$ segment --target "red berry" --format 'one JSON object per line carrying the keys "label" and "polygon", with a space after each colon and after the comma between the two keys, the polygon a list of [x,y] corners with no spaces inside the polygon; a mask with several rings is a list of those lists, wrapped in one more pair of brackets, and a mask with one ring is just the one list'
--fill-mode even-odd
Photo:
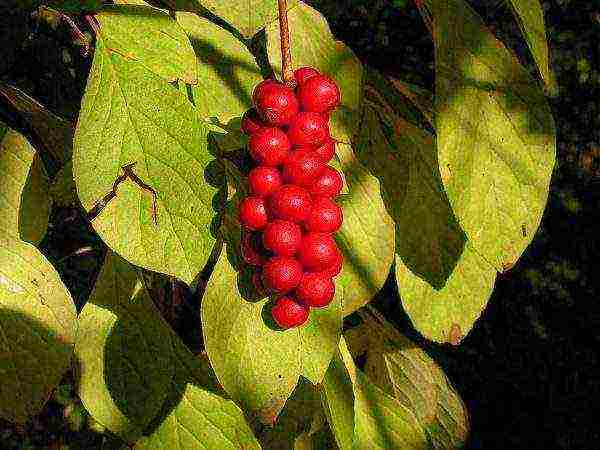
{"label": "red berry", "polygon": [[241,129],[243,133],[249,136],[255,133],[261,128],[267,126],[260,118],[256,110],[253,108],[246,111],[242,119],[241,125]]}
{"label": "red berry", "polygon": [[341,95],[338,87],[334,80],[327,76],[322,74],[311,77],[298,88],[298,96],[302,110],[320,113],[328,112],[339,106],[341,99]]}
{"label": "red berry", "polygon": [[277,126],[282,126],[288,124],[293,117],[298,113],[299,109],[298,101],[293,90],[285,85],[274,80],[265,80],[255,87],[252,97],[253,102],[259,114],[267,123]]}
{"label": "red berry", "polygon": [[288,138],[284,132],[280,129],[275,127],[265,127],[260,129],[251,136],[249,140],[249,150],[251,155],[256,162],[261,165],[274,167],[282,163],[288,156],[290,149],[290,143]]}
{"label": "red berry", "polygon": [[326,233],[310,232],[303,237],[298,253],[298,259],[306,271],[317,272],[323,271],[331,267],[337,260],[338,248],[331,234]]}
{"label": "red berry", "polygon": [[278,189],[282,184],[282,178],[279,170],[273,167],[262,166],[258,166],[251,170],[248,176],[248,180],[250,191],[254,194],[263,197],[268,196]]}
{"label": "red berry", "polygon": [[314,273],[305,273],[296,290],[296,296],[300,302],[311,307],[323,307],[329,305],[333,299],[335,294],[335,286],[332,278],[327,276],[321,272]]}
{"label": "red berry", "polygon": [[310,78],[316,75],[319,75],[320,73],[318,70],[312,67],[305,66],[299,68],[294,71],[294,76],[296,81],[299,86],[303,84]]}
{"label": "red berry", "polygon": [[295,185],[284,185],[273,193],[270,199],[269,207],[275,217],[283,220],[287,220],[299,223],[306,219],[310,213],[311,203],[311,198],[306,189]]}
{"label": "red berry", "polygon": [[335,262],[328,268],[320,272],[324,275],[328,277],[333,278],[340,274],[342,270],[343,266],[343,256],[341,252],[342,251],[338,251]]}
{"label": "red berry", "polygon": [[316,196],[334,197],[340,194],[343,187],[343,181],[339,172],[332,167],[326,166],[321,174],[310,187],[309,192]]}
{"label": "red berry", "polygon": [[265,204],[262,198],[255,196],[248,196],[239,204],[239,220],[242,225],[248,229],[255,231],[261,230],[268,224],[268,219]]}
{"label": "red berry", "polygon": [[254,233],[243,233],[241,244],[241,254],[246,263],[255,266],[262,266],[267,260],[265,248],[264,250],[259,234]]}
{"label": "red berry", "polygon": [[332,158],[335,153],[335,142],[333,139],[329,139],[328,141],[321,145],[315,148],[314,153],[322,159],[324,163],[328,163]]}
{"label": "red berry", "polygon": [[292,298],[287,296],[283,296],[278,298],[272,309],[272,316],[277,325],[284,329],[287,329],[297,327],[303,324],[308,320],[310,308],[297,302]]}
{"label": "red berry", "polygon": [[307,187],[311,185],[317,177],[321,174],[325,167],[325,165],[320,158],[311,151],[305,150],[305,148],[292,151],[284,163],[283,170],[283,178],[286,183],[299,185]]}
{"label": "red berry", "polygon": [[265,286],[279,293],[285,293],[295,288],[300,282],[303,273],[301,264],[294,258],[275,256],[268,260],[266,264],[263,267],[263,279]]}
{"label": "red berry", "polygon": [[297,251],[300,245],[302,238],[302,232],[300,226],[293,222],[281,220],[275,220],[269,224],[268,224],[263,233],[263,243],[266,249],[270,250],[277,255],[289,257],[293,256]]}
{"label": "red berry", "polygon": [[320,114],[312,112],[300,112],[290,121],[288,131],[288,137],[292,145],[299,146],[310,146],[315,147],[324,143],[329,137],[329,129],[327,124]]}
{"label": "red berry", "polygon": [[317,197],[313,199],[311,212],[304,224],[308,231],[316,232],[333,233],[339,229],[343,221],[343,216],[342,209],[328,197]]}

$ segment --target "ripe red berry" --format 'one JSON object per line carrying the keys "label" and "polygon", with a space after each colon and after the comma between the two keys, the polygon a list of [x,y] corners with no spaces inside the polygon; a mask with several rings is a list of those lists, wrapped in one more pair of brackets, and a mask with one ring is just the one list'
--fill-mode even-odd
{"label": "ripe red berry", "polygon": [[249,136],[253,134],[263,127],[267,126],[260,118],[256,110],[253,108],[246,111],[243,116],[241,124],[241,129],[243,133]]}
{"label": "ripe red berry", "polygon": [[293,185],[284,185],[274,192],[270,198],[269,206],[271,211],[275,217],[283,220],[287,220],[299,223],[305,220],[309,216],[311,205],[311,197],[307,190],[299,186]]}
{"label": "ripe red berry", "polygon": [[331,267],[337,260],[338,249],[333,237],[327,233],[309,232],[303,238],[298,253],[298,259],[306,271],[317,272],[323,271]]}
{"label": "ripe red berry", "polygon": [[268,218],[265,204],[262,198],[255,196],[248,196],[239,204],[239,220],[242,225],[249,230],[258,231],[263,229],[268,224]]}
{"label": "ripe red berry", "polygon": [[292,145],[297,146],[307,146],[316,147],[326,142],[329,137],[329,129],[327,123],[320,114],[313,112],[300,112],[290,121],[288,131],[288,137]]}
{"label": "ripe red berry", "polygon": [[271,195],[275,191],[282,185],[282,178],[279,170],[273,167],[262,166],[258,166],[251,170],[248,176],[248,180],[250,191],[254,194],[263,197]]}
{"label": "ripe red berry", "polygon": [[298,113],[299,109],[298,101],[293,90],[281,83],[274,80],[265,80],[255,87],[252,97],[253,102],[260,116],[268,123],[275,126],[282,126],[288,124],[293,117]]}
{"label": "ripe red berry", "polygon": [[342,270],[343,266],[343,256],[341,251],[338,251],[335,262],[328,268],[320,272],[324,275],[328,277],[333,278],[340,274]]}
{"label": "ripe red berry", "polygon": [[251,155],[256,162],[261,165],[273,167],[279,165],[286,159],[289,153],[291,145],[289,140],[285,133],[280,129],[275,127],[264,127],[255,132],[249,139],[249,150]]}
{"label": "ripe red berry", "polygon": [[300,226],[293,222],[281,220],[275,220],[268,224],[263,233],[263,243],[265,248],[271,251],[276,255],[290,257],[296,253],[300,245],[302,238],[302,232]]}
{"label": "ripe red berry", "polygon": [[343,181],[341,175],[337,170],[330,166],[326,166],[319,177],[315,179],[314,183],[311,185],[309,190],[311,194],[317,196],[334,197],[340,194],[343,187]]}
{"label": "ripe red berry", "polygon": [[315,273],[305,273],[296,290],[296,295],[299,301],[300,302],[311,307],[323,307],[329,305],[333,299],[335,294],[335,286],[332,278],[327,276],[321,272],[317,272]]}
{"label": "ripe red berry", "polygon": [[272,309],[272,317],[279,327],[286,329],[297,327],[305,323],[308,320],[310,308],[297,302],[292,298],[287,296],[279,297]]}
{"label": "ripe red berry", "polygon": [[333,233],[339,229],[343,221],[343,216],[342,209],[328,197],[316,197],[313,200],[310,214],[304,224],[307,230],[314,232]]}
{"label": "ripe red berry", "polygon": [[315,112],[319,113],[323,113],[331,111],[339,105],[341,100],[341,95],[338,87],[334,80],[327,76],[320,74],[310,78],[303,84],[299,86],[298,92],[298,96],[302,110]]}
{"label": "ripe red berry", "polygon": [[305,66],[299,68],[294,71],[294,76],[296,81],[299,86],[305,83],[309,79],[314,76],[321,74],[318,70],[312,67]]}
{"label": "ripe red berry", "polygon": [[268,260],[266,264],[263,267],[263,279],[265,286],[273,290],[278,293],[285,293],[295,288],[299,283],[302,277],[302,266],[296,259],[287,257],[275,256]]}
{"label": "ripe red berry", "polygon": [[315,154],[321,158],[324,163],[328,163],[332,158],[335,153],[335,142],[333,139],[329,139],[323,144],[319,146],[314,149]]}
{"label": "ripe red berry", "polygon": [[283,178],[286,183],[299,185],[306,187],[311,185],[317,177],[321,174],[325,167],[323,162],[314,152],[303,149],[293,150],[284,163],[283,170]]}
{"label": "ripe red berry", "polygon": [[246,263],[255,266],[261,266],[267,261],[266,250],[263,248],[260,235],[256,233],[247,233],[243,233],[241,244],[241,254]]}

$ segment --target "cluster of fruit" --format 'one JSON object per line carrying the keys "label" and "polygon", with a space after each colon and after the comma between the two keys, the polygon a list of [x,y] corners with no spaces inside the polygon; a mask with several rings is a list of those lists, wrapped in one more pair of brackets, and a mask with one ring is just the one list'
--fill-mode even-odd
{"label": "cluster of fruit", "polygon": [[295,71],[296,91],[276,80],[266,80],[257,85],[252,96],[254,108],[246,112],[242,121],[242,131],[249,136],[249,152],[256,165],[248,174],[249,194],[239,205],[239,219],[244,228],[242,243],[242,255],[247,263],[257,267],[256,277],[264,288],[279,295],[272,309],[273,320],[282,328],[298,327],[307,321],[311,307],[324,307],[330,304],[335,294],[334,278],[341,272],[343,257],[332,235],[340,228],[343,219],[342,210],[333,200],[342,190],[342,178],[339,172],[327,164],[335,154],[335,142],[329,134],[329,114],[340,104],[340,91],[333,80],[311,67],[303,67]]}

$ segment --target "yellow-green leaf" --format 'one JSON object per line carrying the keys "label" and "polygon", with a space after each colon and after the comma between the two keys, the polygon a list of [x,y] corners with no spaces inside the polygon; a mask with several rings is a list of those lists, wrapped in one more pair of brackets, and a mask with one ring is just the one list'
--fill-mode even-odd
{"label": "yellow-green leaf", "polygon": [[[23,424],[27,419],[39,412],[71,363],[76,326],[76,311],[70,295],[54,268],[36,248],[29,244],[9,237],[3,234],[0,238],[0,375],[2,379],[0,386],[0,417]],[[5,211],[1,207],[0,214]]]}
{"label": "yellow-green leaf", "polygon": [[480,254],[500,271],[511,268],[531,241],[539,225],[548,195],[549,183],[555,160],[555,127],[551,112],[540,88],[516,59],[485,27],[482,21],[463,0],[435,0],[432,7],[436,53],[436,124],[439,166],[445,188],[453,210],[475,251]]}
{"label": "yellow-green leaf", "polygon": [[51,205],[49,194],[49,182],[41,158],[25,137],[0,123],[0,187],[0,233],[15,239],[37,244],[41,241],[47,229]]}
{"label": "yellow-green leaf", "polygon": [[[130,177],[123,180],[114,197],[92,222],[100,237],[117,253],[132,263],[146,268],[178,277],[188,283],[194,279],[207,261],[215,242],[210,226],[216,215],[213,205],[217,192],[212,175],[213,160],[208,150],[208,132],[186,97],[165,81],[139,64],[109,50],[103,40],[99,37],[78,123],[74,145],[73,169],[79,196],[85,209],[90,210],[112,191],[117,178],[123,176],[125,166],[140,179],[136,182]],[[156,223],[154,223],[153,191],[156,195]]]}
{"label": "yellow-green leaf", "polygon": [[[362,92],[362,83],[363,69],[360,62],[349,48],[334,37],[325,18],[317,11],[306,4],[301,2],[288,12],[289,26],[291,30],[290,43],[293,63],[295,67],[306,66],[312,66],[331,77],[337,82],[341,92],[342,101],[340,107],[332,113],[330,121],[330,130],[333,137],[342,142],[348,143],[356,131],[359,120],[359,109]],[[267,49],[269,59],[276,73],[281,73],[281,56],[279,30],[278,23],[273,23],[267,29]]]}
{"label": "yellow-green leaf", "polygon": [[198,80],[196,58],[192,47],[185,33],[175,20],[166,13],[155,8],[138,5],[106,6],[102,12],[95,16],[100,24],[100,36],[103,41],[107,52],[117,54],[128,60],[137,61],[148,70],[171,82],[181,80],[189,84],[196,84]]}
{"label": "yellow-green leaf", "polygon": [[348,186],[349,193],[340,197],[340,204],[343,210],[344,220],[341,228],[336,234],[336,239],[344,256],[343,272],[336,280],[336,290],[343,290],[343,302],[344,314],[347,315],[369,302],[382,287],[388,275],[394,256],[394,224],[387,211],[380,194],[380,184],[355,157],[351,147],[345,144],[337,144],[337,152]]}
{"label": "yellow-green leaf", "polygon": [[128,442],[133,442],[140,437],[152,419],[159,413],[169,391],[174,370],[171,364],[171,349],[170,334],[146,290],[142,285],[134,268],[121,258],[109,251],[90,297],[80,314],[75,350],[79,365],[78,394],[88,412],[101,424]]}

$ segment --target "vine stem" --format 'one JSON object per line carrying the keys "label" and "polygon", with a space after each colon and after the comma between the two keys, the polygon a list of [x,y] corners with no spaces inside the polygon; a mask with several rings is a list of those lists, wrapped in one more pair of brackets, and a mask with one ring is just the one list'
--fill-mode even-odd
{"label": "vine stem", "polygon": [[282,65],[282,77],[285,84],[292,88],[295,88],[295,82],[292,64],[290,45],[290,36],[288,22],[286,0],[278,0],[279,18]]}

